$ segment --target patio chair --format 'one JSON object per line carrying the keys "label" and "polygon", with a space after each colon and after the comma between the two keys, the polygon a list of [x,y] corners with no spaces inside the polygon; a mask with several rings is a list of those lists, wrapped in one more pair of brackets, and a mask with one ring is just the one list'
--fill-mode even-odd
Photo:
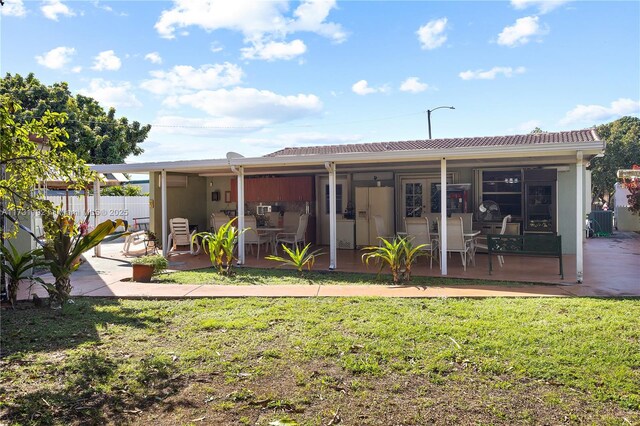
{"label": "patio chair", "polygon": [[126,256],[130,256],[138,255],[139,251],[146,248],[145,243],[147,236],[147,231],[141,230],[132,233],[126,236],[122,252]]}
{"label": "patio chair", "polygon": [[273,251],[277,254],[277,246],[282,243],[291,245],[292,247],[296,247],[301,242],[303,246],[306,245],[306,239],[305,235],[308,223],[309,214],[303,214],[299,216],[298,228],[296,232],[294,233],[285,232],[276,234],[276,246]]}
{"label": "patio chair", "polygon": [[257,258],[260,259],[260,248],[263,244],[270,245],[272,240],[269,234],[259,232],[257,228],[257,224],[255,216],[245,216],[244,223],[245,228],[244,237],[245,246],[249,246],[251,253],[253,253],[253,246],[256,245],[257,247]]}
{"label": "patio chair", "polygon": [[[488,247],[486,237],[482,238],[482,240],[477,240],[474,245],[474,251],[478,249],[478,248],[483,249],[488,251]],[[502,225],[500,232],[500,235],[504,235],[506,231],[508,226],[508,222],[510,222],[512,218],[512,215],[508,215],[503,218]],[[498,255],[499,266],[502,267],[504,263],[504,257],[499,255]]]}
{"label": "patio chair", "polygon": [[217,232],[220,226],[224,224],[229,222],[230,218],[226,215],[222,214],[220,214],[216,216],[215,213],[211,213],[210,220],[210,231],[213,232]]}
{"label": "patio chair", "polygon": [[473,213],[452,213],[451,216],[452,218],[461,217],[463,220],[463,225],[464,233],[467,234],[471,233],[472,229]]}
{"label": "patio chair", "polygon": [[447,253],[454,252],[460,253],[464,270],[465,272],[468,260],[475,262],[473,255],[473,241],[464,237],[464,227],[462,218],[447,218]]}
{"label": "patio chair", "polygon": [[426,217],[405,217],[405,230],[409,239],[411,239],[411,243],[415,246],[417,245],[426,244],[422,251],[428,252],[430,257],[430,268],[432,268],[434,251],[437,251],[437,245],[434,244],[431,239],[428,220]]}
{"label": "patio chair", "polygon": [[395,236],[390,234],[387,230],[387,227],[384,220],[381,216],[377,215],[373,215],[376,231],[376,238],[378,242],[379,246],[381,246],[382,242],[379,238],[383,238],[387,240],[392,240]]}
{"label": "patio chair", "polygon": [[[168,247],[170,247],[168,255],[175,254],[189,253],[196,256],[200,251],[200,245],[197,239],[191,239],[198,232],[195,230],[189,234],[189,221],[185,218],[172,218],[170,221],[170,232],[168,240]],[[177,251],[179,246],[189,246],[189,251]]]}

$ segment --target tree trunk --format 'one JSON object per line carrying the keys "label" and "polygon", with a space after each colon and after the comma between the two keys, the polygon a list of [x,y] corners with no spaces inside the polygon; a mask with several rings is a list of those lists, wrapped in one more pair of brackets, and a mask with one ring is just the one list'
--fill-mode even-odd
{"label": "tree trunk", "polygon": [[56,278],[55,284],[55,294],[51,295],[51,303],[52,307],[63,307],[69,298],[70,294],[72,288],[70,280],[70,276],[65,275]]}

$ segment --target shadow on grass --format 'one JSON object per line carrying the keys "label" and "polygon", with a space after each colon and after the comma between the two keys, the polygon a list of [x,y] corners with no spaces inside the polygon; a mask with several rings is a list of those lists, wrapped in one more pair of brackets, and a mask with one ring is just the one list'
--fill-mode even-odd
{"label": "shadow on grass", "polygon": [[[125,423],[129,417],[179,391],[184,383],[172,357],[165,355],[149,355],[134,363],[135,368],[121,368],[125,363],[121,355],[105,351],[99,333],[110,327],[128,327],[145,328],[162,326],[163,321],[142,311],[122,307],[116,300],[76,299],[76,303],[66,307],[64,313],[43,308],[3,312],[2,355],[0,359],[0,419],[11,424],[87,424]],[[34,391],[17,378],[24,377],[24,369],[28,369],[42,381]]]}

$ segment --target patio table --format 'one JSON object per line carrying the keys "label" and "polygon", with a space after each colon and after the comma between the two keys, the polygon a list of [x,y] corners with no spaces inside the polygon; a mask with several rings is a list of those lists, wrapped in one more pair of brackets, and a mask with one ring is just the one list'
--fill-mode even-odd
{"label": "patio table", "polygon": [[276,247],[276,237],[277,233],[284,231],[284,228],[278,227],[257,227],[256,229],[258,232],[263,231],[267,233],[269,235],[270,239],[270,243],[272,250],[273,255],[277,254]]}

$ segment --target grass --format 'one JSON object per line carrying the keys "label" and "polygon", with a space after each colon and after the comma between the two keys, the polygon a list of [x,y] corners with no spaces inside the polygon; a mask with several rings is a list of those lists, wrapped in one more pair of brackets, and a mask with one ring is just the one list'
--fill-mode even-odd
{"label": "grass", "polygon": [[[173,284],[207,284],[230,285],[363,285],[382,284],[393,285],[390,274],[382,274],[378,277],[375,273],[357,273],[333,271],[318,271],[306,272],[301,276],[291,269],[243,268],[237,268],[235,274],[230,277],[220,275],[212,268],[206,268],[197,270],[183,271],[177,271],[158,275],[154,277],[153,282]],[[418,286],[467,286],[471,285],[498,286],[509,286],[540,285],[540,283],[529,283],[491,280],[434,277],[418,276],[412,276],[411,282],[407,285]]]}
{"label": "grass", "polygon": [[17,424],[245,424],[266,425],[277,420],[323,426],[338,418],[345,424],[558,424],[562,423],[625,424],[640,422],[640,299],[379,299],[375,298],[277,299],[250,298],[177,301],[127,301],[77,299],[64,315],[47,309],[28,309],[2,312],[2,357],[0,361],[0,423]]}

